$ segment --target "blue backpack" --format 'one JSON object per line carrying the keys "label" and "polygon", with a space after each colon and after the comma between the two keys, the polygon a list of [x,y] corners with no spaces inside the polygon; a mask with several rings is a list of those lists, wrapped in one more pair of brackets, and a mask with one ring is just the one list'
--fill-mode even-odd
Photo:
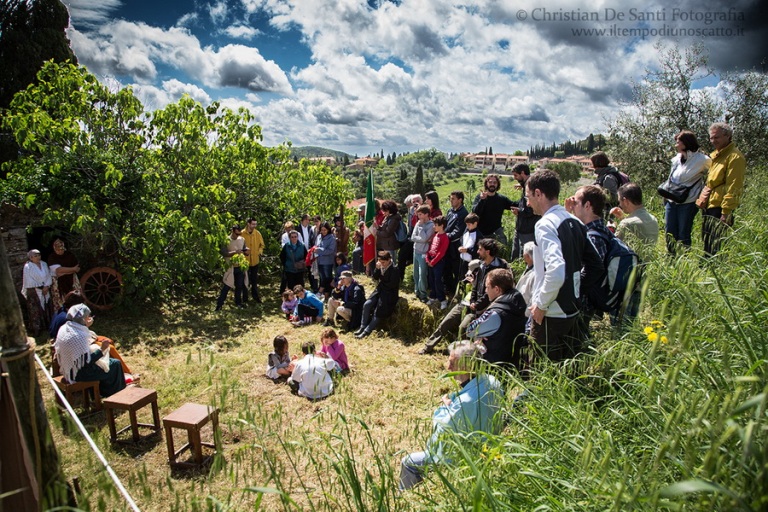
{"label": "blue backpack", "polygon": [[632,291],[639,280],[640,260],[637,254],[615,235],[591,229],[588,234],[602,238],[606,243],[608,249],[604,259],[604,263],[606,271],[606,277],[599,295],[601,299],[596,301],[592,295],[593,306],[604,312],[610,312],[618,310],[623,304],[627,291]]}
{"label": "blue backpack", "polygon": [[405,223],[401,220],[396,230],[395,235],[396,240],[402,245],[408,240],[408,231]]}

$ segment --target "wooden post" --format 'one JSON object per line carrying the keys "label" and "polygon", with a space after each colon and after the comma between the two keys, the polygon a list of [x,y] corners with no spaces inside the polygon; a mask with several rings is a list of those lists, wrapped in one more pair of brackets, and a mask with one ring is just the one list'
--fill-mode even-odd
{"label": "wooden post", "polygon": [[[26,336],[16,292],[11,275],[4,241],[0,238],[0,343],[3,371],[8,373],[0,376],[2,386],[9,384],[11,395],[23,441],[23,447],[31,464],[38,488],[35,493],[39,510],[72,504],[66,480],[60,468],[59,459],[50,430],[47,415],[37,379],[33,356],[34,340]],[[13,510],[12,496],[0,501],[0,509]],[[4,417],[5,421],[14,419]],[[22,468],[15,468],[20,472]]]}

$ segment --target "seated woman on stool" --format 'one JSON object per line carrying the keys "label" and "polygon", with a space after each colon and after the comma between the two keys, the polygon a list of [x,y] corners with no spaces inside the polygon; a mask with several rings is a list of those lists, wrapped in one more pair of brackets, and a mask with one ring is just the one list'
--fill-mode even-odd
{"label": "seated woman on stool", "polygon": [[69,382],[99,381],[99,389],[102,397],[108,397],[120,391],[126,387],[125,377],[121,363],[118,359],[104,357],[109,354],[110,344],[109,339],[104,339],[100,346],[92,346],[90,326],[93,322],[90,309],[85,304],[78,304],[70,308],[67,314],[67,321],[59,330],[54,346],[57,360],[64,378]]}

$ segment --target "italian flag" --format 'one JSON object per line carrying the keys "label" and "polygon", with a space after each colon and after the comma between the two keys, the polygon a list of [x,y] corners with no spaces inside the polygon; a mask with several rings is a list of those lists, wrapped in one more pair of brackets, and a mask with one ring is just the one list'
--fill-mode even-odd
{"label": "italian flag", "polygon": [[367,185],[366,199],[365,222],[363,250],[363,264],[366,265],[374,260],[376,256],[376,243],[375,236],[370,229],[376,214],[374,201],[373,178],[373,169],[370,168]]}

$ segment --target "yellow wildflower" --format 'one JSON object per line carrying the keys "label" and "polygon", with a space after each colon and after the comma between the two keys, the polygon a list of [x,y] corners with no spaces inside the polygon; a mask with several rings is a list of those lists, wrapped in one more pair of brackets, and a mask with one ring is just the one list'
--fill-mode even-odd
{"label": "yellow wildflower", "polygon": [[667,336],[662,335],[660,341],[664,344],[668,343],[668,339]]}
{"label": "yellow wildflower", "polygon": [[658,333],[654,332],[652,332],[647,335],[648,340],[652,342],[656,342],[659,338],[659,337]]}
{"label": "yellow wildflower", "polygon": [[654,332],[654,331],[653,327],[649,326],[648,326],[644,328],[644,333],[647,335],[649,335]]}
{"label": "yellow wildflower", "polygon": [[651,322],[651,324],[652,326],[658,329],[660,329],[664,327],[664,325],[661,321],[657,320],[655,320]]}

